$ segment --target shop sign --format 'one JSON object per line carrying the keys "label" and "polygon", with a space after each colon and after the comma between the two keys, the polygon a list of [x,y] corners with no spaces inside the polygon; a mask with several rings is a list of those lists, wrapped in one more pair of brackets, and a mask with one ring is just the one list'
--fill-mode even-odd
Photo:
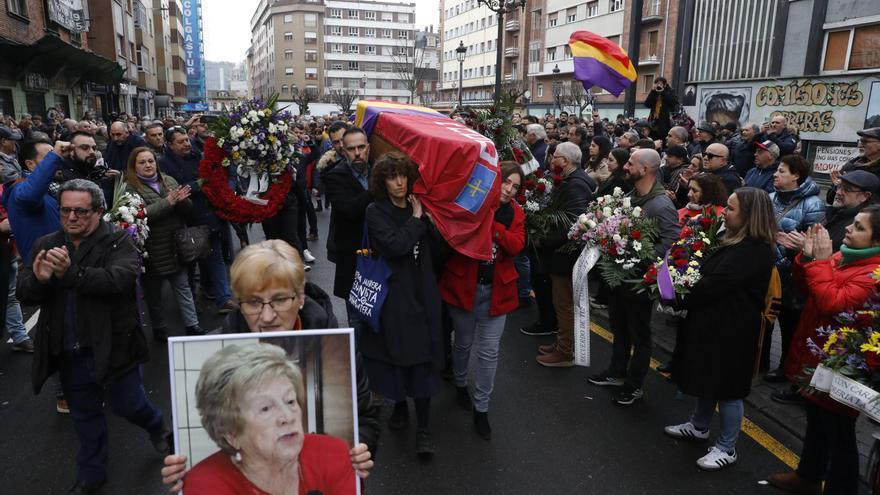
{"label": "shop sign", "polygon": [[89,28],[87,17],[82,0],[47,0],[48,11],[50,19],[68,30],[75,33],[81,33],[87,31]]}
{"label": "shop sign", "polygon": [[40,90],[47,91],[49,88],[49,83],[48,78],[41,74],[35,73],[26,73],[24,79],[24,88],[27,90]]}

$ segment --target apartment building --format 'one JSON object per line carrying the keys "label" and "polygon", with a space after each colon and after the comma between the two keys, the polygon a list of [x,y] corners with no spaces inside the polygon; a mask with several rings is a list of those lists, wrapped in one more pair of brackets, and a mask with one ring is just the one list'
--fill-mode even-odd
{"label": "apartment building", "polygon": [[[672,83],[678,83],[677,65],[676,60],[679,35],[678,31],[679,17],[683,3],[681,0],[644,0],[640,29],[640,44],[638,61],[636,65],[638,76],[636,91],[636,114],[646,110],[642,104],[653,86],[653,81],[657,76],[662,76]],[[630,23],[633,12],[626,8],[624,20],[623,38],[623,46],[628,46]]]}
{"label": "apartment building", "polygon": [[[441,62],[441,102],[451,106],[457,104],[459,83],[461,80],[462,98],[465,105],[486,104],[493,99],[496,67],[497,31],[497,15],[484,6],[478,6],[476,0],[441,0],[441,26],[440,30],[442,37]],[[459,64],[456,55],[456,49],[463,45],[467,51],[463,64]]]}
{"label": "apartment building", "polygon": [[89,0],[91,23],[102,28],[89,31],[90,41],[95,52],[105,57],[116,61],[124,70],[122,81],[117,86],[110,88],[110,96],[107,100],[110,104],[109,113],[138,114],[137,92],[138,76],[137,54],[133,2],[116,0]]}
{"label": "apartment building", "polygon": [[251,46],[248,52],[248,65],[250,76],[251,94],[256,97],[268,98],[271,94],[278,94],[281,100],[289,99],[293,90],[310,90],[318,94],[322,92],[321,73],[324,6],[319,0],[261,0],[251,20]]}
{"label": "apartment building", "polygon": [[165,116],[173,113],[176,105],[181,105],[187,102],[187,79],[185,69],[184,54],[181,35],[183,28],[180,17],[176,13],[182,10],[180,0],[152,0],[152,12],[155,47],[155,55],[157,67],[157,92],[154,100],[157,116]]}
{"label": "apartment building", "polygon": [[325,4],[324,29],[324,45],[325,94],[334,89],[347,89],[359,91],[361,98],[408,102],[417,91],[409,85],[417,81],[403,74],[416,58],[415,47],[415,3],[393,3],[377,1],[347,1],[327,0]]}
{"label": "apartment building", "polygon": [[150,13],[153,3],[149,0],[133,0],[136,58],[138,74],[138,80],[136,88],[137,96],[136,102],[138,115],[144,117],[148,116],[152,117],[156,116],[155,96],[158,90],[158,73],[159,69],[156,54],[156,31],[153,17]]}

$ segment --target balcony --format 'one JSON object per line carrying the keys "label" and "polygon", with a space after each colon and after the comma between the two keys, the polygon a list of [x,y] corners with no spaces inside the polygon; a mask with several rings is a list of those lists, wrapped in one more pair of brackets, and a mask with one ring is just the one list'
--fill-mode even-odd
{"label": "balcony", "polygon": [[505,57],[512,58],[518,57],[519,55],[519,49],[515,47],[510,47],[505,49],[504,53]]}
{"label": "balcony", "polygon": [[517,19],[511,19],[513,20],[508,20],[505,24],[505,31],[509,32],[513,32],[521,30],[520,29],[520,21]]}
{"label": "balcony", "polygon": [[506,73],[503,77],[503,80],[507,82],[514,81],[516,78],[515,74],[510,73]]}
{"label": "balcony", "polygon": [[643,24],[658,22],[662,21],[664,17],[662,15],[660,2],[655,0],[648,5],[643,14],[642,19]]}
{"label": "balcony", "polygon": [[641,66],[651,66],[660,64],[660,58],[656,55],[649,55],[644,58],[640,58],[638,65]]}

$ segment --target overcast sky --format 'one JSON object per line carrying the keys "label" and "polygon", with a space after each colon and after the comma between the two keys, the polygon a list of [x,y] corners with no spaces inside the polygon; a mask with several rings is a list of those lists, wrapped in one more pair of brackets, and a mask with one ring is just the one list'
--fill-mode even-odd
{"label": "overcast sky", "polygon": [[[244,60],[246,52],[250,44],[250,21],[260,0],[202,0],[202,7],[205,53],[206,60],[240,62]],[[439,16],[438,12],[439,0],[416,0],[416,27],[421,28],[433,24],[437,30],[439,23]],[[414,3],[394,0],[387,0],[391,3]]]}

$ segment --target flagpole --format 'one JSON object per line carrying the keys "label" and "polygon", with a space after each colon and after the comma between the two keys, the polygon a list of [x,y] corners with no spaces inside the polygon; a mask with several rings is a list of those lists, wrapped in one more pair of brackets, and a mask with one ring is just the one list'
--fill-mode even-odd
{"label": "flagpole", "polygon": [[[643,0],[631,0],[631,13],[628,46],[628,55],[634,68],[638,71],[642,18]],[[634,117],[634,113],[636,96],[639,81],[637,76],[635,81],[626,89],[624,107],[624,114],[628,117]]]}

